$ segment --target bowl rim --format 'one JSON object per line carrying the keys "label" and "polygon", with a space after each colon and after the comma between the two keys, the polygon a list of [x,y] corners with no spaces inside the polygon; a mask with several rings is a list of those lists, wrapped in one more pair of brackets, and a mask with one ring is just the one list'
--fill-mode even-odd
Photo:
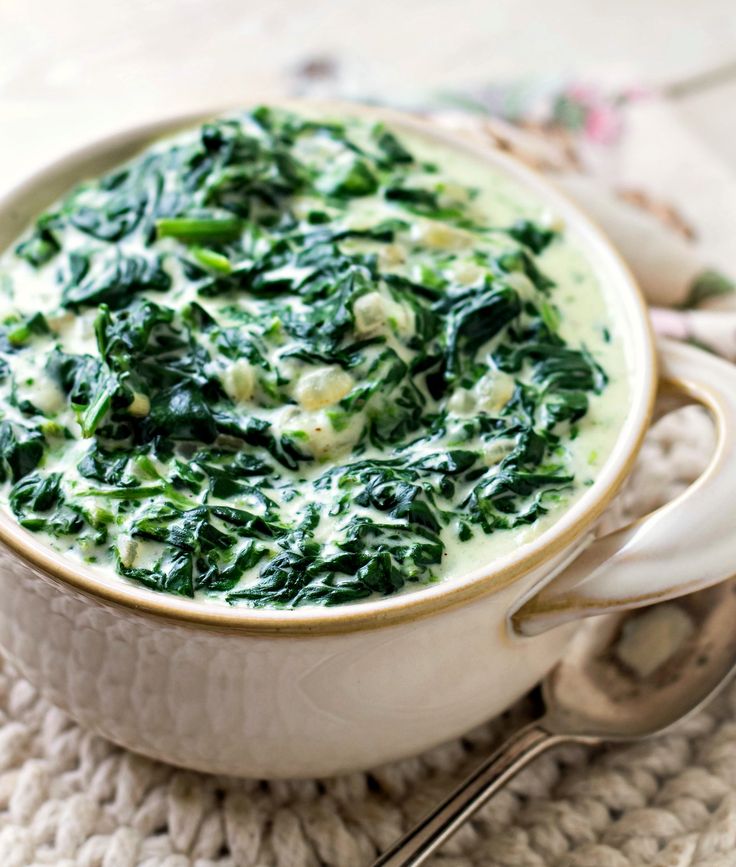
{"label": "bowl rim", "polygon": [[[291,609],[257,609],[205,602],[146,589],[115,575],[108,581],[95,569],[63,555],[20,526],[4,508],[0,510],[0,541],[41,577],[101,602],[181,624],[244,634],[297,636],[337,634],[405,623],[458,606],[499,591],[569,549],[600,516],[630,472],[651,419],[658,377],[658,364],[653,333],[644,296],[632,272],[601,227],[550,180],[512,156],[493,147],[466,140],[422,118],[392,109],[336,100],[268,99],[265,104],[313,113],[368,117],[467,153],[511,179],[544,204],[552,205],[583,241],[591,266],[600,276],[604,265],[627,290],[618,304],[624,306],[637,333],[629,335],[627,352],[640,351],[635,377],[629,375],[629,408],[614,446],[591,487],[549,527],[519,549],[463,576],[402,594],[328,608],[313,606]],[[127,127],[74,150],[38,170],[0,199],[0,214],[25,227],[39,211],[35,204],[30,213],[22,203],[27,196],[47,207],[60,193],[46,198],[38,193],[49,184],[65,190],[89,176],[83,167],[96,160],[109,161],[110,169],[158,139],[220,115],[244,110],[260,103],[249,100],[242,106],[190,112]]]}

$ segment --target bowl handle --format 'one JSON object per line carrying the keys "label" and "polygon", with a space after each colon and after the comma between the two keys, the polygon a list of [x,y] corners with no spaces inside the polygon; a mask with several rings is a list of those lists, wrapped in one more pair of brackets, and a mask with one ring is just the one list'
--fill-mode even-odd
{"label": "bowl handle", "polygon": [[676,396],[679,404],[698,402],[707,408],[715,422],[717,438],[716,450],[703,474],[676,499],[628,526],[594,541],[535,595],[523,602],[511,617],[516,631],[525,635],[537,634],[568,621],[606,612],[639,607],[672,598],[715,584],[736,574],[736,511],[733,504],[736,490],[736,366],[706,352],[681,343],[662,339],[658,341],[661,364],[661,394],[670,409]]}

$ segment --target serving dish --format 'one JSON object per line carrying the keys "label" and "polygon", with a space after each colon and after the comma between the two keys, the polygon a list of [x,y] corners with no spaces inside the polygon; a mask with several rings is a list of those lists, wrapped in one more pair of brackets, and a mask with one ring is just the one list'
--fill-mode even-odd
{"label": "serving dish", "polygon": [[[367,767],[419,751],[458,734],[509,705],[538,680],[562,654],[579,618],[604,609],[629,607],[684,593],[732,575],[736,552],[728,537],[728,495],[736,474],[736,373],[730,366],[691,347],[659,343],[659,365],[668,398],[683,397],[703,403],[713,414],[720,438],[706,474],[678,500],[628,529],[594,542],[594,525],[630,470],[652,416],[658,364],[644,305],[632,277],[598,229],[546,182],[506,156],[452,140],[420,122],[389,112],[330,104],[332,114],[370,114],[401,130],[441,140],[462,152],[476,155],[520,184],[562,218],[586,251],[619,326],[631,375],[630,407],[618,440],[591,488],[550,528],[523,547],[462,578],[409,594],[332,609],[261,610],[225,609],[156,593],[107,578],[58,554],[20,528],[7,514],[0,515],[3,567],[1,572],[0,643],[22,672],[52,700],[85,725],[123,745],[159,759],[207,771],[265,777],[319,776]],[[0,204],[0,247],[12,242],[32,218],[75,182],[115,166],[158,137],[202,119],[187,117],[151,124],[107,139],[65,158],[25,183]]]}

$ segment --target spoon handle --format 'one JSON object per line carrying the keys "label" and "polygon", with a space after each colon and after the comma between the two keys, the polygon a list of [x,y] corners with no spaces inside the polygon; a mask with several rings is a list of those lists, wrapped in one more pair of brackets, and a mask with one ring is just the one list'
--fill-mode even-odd
{"label": "spoon handle", "polygon": [[532,759],[553,745],[566,739],[562,736],[550,734],[538,721],[522,728],[514,734],[453,792],[415,827],[374,862],[373,867],[416,867],[421,864],[440,846],[495,793]]}

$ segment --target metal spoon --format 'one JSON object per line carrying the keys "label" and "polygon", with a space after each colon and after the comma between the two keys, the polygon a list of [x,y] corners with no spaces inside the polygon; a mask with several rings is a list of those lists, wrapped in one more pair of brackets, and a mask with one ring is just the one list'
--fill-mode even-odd
{"label": "metal spoon", "polygon": [[578,630],[563,659],[541,684],[545,711],[541,718],[518,731],[421,822],[374,863],[373,867],[414,867],[422,863],[523,767],[546,749],[566,741],[593,745],[605,741],[626,741],[657,735],[703,706],[722,687],[736,667],[736,578],[671,602],[617,615],[592,618]]}

